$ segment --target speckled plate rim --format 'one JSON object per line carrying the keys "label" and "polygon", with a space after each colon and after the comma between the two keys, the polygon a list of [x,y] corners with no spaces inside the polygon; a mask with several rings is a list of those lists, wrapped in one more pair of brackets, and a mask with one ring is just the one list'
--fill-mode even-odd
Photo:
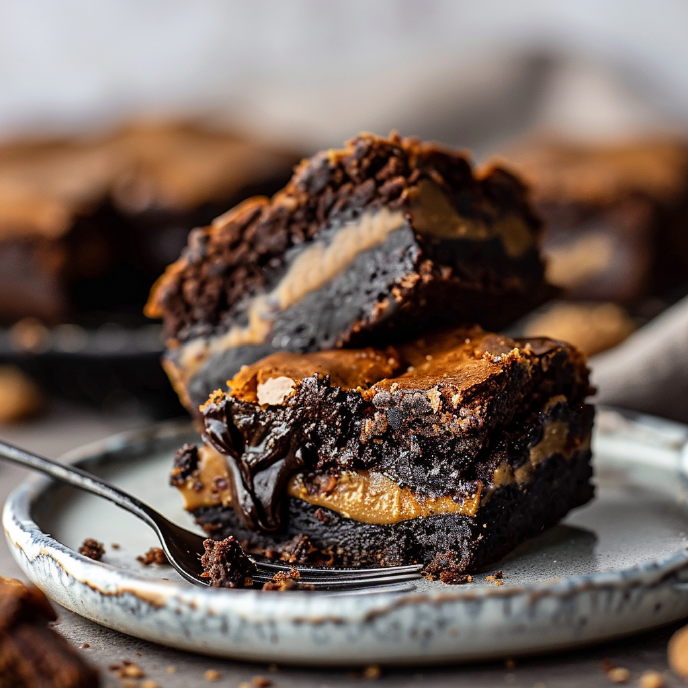
{"label": "speckled plate rim", "polygon": [[[8,497],[3,514],[3,527],[13,556],[29,579],[59,604],[91,620],[130,635],[189,651],[247,660],[322,665],[378,663],[411,664],[450,661],[470,661],[541,652],[584,645],[646,630],[688,617],[688,551],[680,551],[664,559],[613,572],[599,572],[515,587],[485,588],[448,587],[426,592],[331,596],[309,592],[269,593],[251,590],[217,590],[155,580],[83,557],[42,531],[32,518],[32,507],[54,483],[41,477],[27,480]],[[688,427],[652,417],[615,410],[602,410],[598,427],[612,439],[624,440],[629,447],[640,447],[628,460],[687,474],[688,462]],[[87,445],[65,455],[69,461],[84,464],[106,460],[131,445],[173,439],[189,433],[189,423],[172,422],[124,433]]]}

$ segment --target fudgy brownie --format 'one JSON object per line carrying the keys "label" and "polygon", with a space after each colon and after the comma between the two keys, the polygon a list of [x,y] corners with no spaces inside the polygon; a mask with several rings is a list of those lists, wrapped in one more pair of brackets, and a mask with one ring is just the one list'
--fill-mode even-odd
{"label": "fudgy brownie", "polygon": [[622,142],[583,143],[550,138],[525,140],[506,153],[510,166],[521,174],[531,187],[534,205],[545,222],[546,231],[543,241],[543,251],[548,258],[548,278],[555,284],[565,289],[569,298],[620,302],[633,306],[648,296],[666,298],[671,301],[688,292],[688,234],[684,231],[688,218],[688,140],[667,138],[639,139]]}
{"label": "fudgy brownie", "polygon": [[498,329],[539,304],[549,293],[537,244],[541,226],[526,201],[524,188],[517,178],[496,166],[477,177],[464,153],[393,134],[386,138],[362,133],[340,150],[324,151],[301,163],[287,186],[272,198],[252,198],[215,220],[209,227],[193,230],[181,258],[169,267],[152,292],[146,313],[163,318],[168,339],[165,366],[182,400],[192,412],[242,367],[277,351],[311,352],[335,347],[373,345],[433,327],[468,322]]}
{"label": "fudgy brownie", "polygon": [[229,383],[229,392],[216,391],[202,408],[208,447],[183,446],[176,459],[171,481],[181,490],[187,507],[214,538],[232,534],[251,551],[285,558],[354,565],[423,562],[426,571],[452,580],[456,574],[491,562],[592,498],[590,448],[593,408],[584,402],[590,391],[585,357],[572,346],[544,338],[514,340],[473,327],[435,332],[392,348],[343,349],[306,354],[277,353],[241,370]]}
{"label": "fudgy brownie", "polygon": [[0,577],[0,688],[97,688],[99,681],[96,670],[87,665],[73,648],[60,636],[48,627],[48,623],[57,619],[46,597],[38,590],[26,587],[21,581]]}
{"label": "fudgy brownie", "polygon": [[153,282],[181,250],[192,227],[203,225],[252,194],[277,192],[289,178],[297,156],[225,132],[190,123],[169,122],[149,123],[139,122],[105,134],[57,139],[8,141],[0,145],[0,323],[9,323],[31,315],[49,323],[77,319],[96,326],[114,312],[142,319],[140,313]]}
{"label": "fudgy brownie", "polygon": [[233,536],[229,536],[220,541],[208,539],[204,541],[204,553],[200,559],[204,570],[202,577],[208,579],[210,585],[214,587],[236,588],[249,587],[253,584],[251,578],[255,572],[256,567]]}

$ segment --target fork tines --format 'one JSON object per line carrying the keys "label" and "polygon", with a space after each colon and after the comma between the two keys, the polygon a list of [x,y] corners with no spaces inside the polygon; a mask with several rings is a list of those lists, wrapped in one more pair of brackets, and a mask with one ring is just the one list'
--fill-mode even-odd
{"label": "fork tines", "polygon": [[396,566],[366,569],[326,567],[307,567],[296,565],[277,564],[272,562],[256,561],[257,572],[253,576],[254,582],[263,583],[271,581],[276,573],[288,573],[295,569],[300,577],[294,581],[301,585],[306,585],[321,589],[328,588],[348,588],[387,585],[416,580],[421,578],[421,565],[414,565]]}

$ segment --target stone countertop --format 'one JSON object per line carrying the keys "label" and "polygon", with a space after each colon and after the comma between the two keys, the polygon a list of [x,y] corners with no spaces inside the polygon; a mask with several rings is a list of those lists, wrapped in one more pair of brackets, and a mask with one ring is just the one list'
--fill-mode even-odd
{"label": "stone countertop", "polygon": [[[353,669],[327,670],[236,662],[205,657],[171,649],[135,639],[99,626],[60,608],[56,628],[84,653],[87,659],[101,668],[104,688],[115,688],[124,685],[108,667],[130,659],[142,668],[146,677],[164,688],[190,688],[205,685],[221,688],[235,688],[257,676],[266,676],[275,688],[336,688],[371,683],[379,687],[480,688],[491,686],[512,686],[516,688],[563,688],[608,686],[613,685],[601,668],[605,659],[632,672],[629,685],[638,685],[641,674],[650,670],[663,673],[668,688],[686,685],[668,671],[666,652],[667,643],[676,626],[583,650],[540,657],[516,660],[515,665],[500,663],[457,666],[383,668],[379,679],[370,681],[355,675]],[[54,458],[77,446],[118,432],[147,424],[147,418],[121,416],[108,418],[79,407],[53,402],[46,415],[33,422],[21,425],[0,427],[1,439]],[[0,504],[25,475],[23,470],[0,463]],[[24,578],[11,556],[4,541],[0,542],[0,575]],[[217,670],[220,676],[218,682],[206,683],[204,673],[208,670]]]}

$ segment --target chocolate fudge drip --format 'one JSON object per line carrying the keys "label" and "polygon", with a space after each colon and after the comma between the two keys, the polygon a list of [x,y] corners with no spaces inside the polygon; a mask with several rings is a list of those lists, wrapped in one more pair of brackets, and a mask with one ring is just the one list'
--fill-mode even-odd
{"label": "chocolate fudge drip", "polygon": [[298,446],[300,437],[286,423],[280,428],[272,428],[270,433],[258,427],[245,440],[238,431],[224,404],[210,406],[206,411],[206,437],[215,447],[229,458],[228,465],[231,478],[230,482],[233,501],[246,526],[254,530],[273,531],[279,529],[282,501],[288,480],[305,467],[303,447]]}

